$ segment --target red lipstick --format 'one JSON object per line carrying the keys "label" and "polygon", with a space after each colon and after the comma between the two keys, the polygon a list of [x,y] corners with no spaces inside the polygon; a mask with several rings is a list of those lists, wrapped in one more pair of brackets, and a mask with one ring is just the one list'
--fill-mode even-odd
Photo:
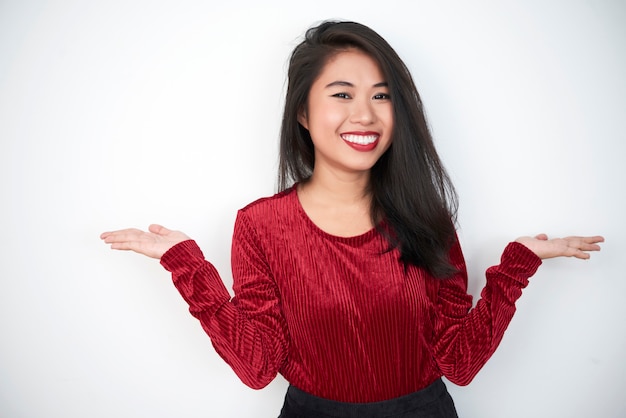
{"label": "red lipstick", "polygon": [[369,131],[361,132],[345,132],[340,135],[344,142],[352,148],[358,151],[363,152],[367,152],[375,149],[379,141],[380,135],[378,132]]}

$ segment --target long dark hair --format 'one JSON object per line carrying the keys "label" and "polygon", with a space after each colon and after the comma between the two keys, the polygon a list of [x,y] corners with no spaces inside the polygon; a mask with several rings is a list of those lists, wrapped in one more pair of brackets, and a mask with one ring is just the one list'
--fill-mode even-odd
{"label": "long dark hair", "polygon": [[369,188],[372,196],[371,218],[376,226],[382,219],[389,228],[379,227],[390,243],[390,247],[399,249],[402,262],[422,267],[435,277],[448,277],[456,271],[449,261],[449,251],[456,238],[455,227],[457,204],[456,193],[435,149],[425,116],[423,106],[409,70],[390,45],[378,34],[366,26],[353,22],[327,21],[308,30],[303,41],[295,47],[289,61],[287,90],[281,131],[278,186],[281,191],[292,186],[294,182],[306,182],[312,174],[315,161],[313,144],[308,130],[298,123],[298,113],[306,109],[309,91],[325,65],[332,56],[349,48],[356,48],[371,56],[379,65],[387,81],[393,106],[394,126],[391,146],[371,169]]}

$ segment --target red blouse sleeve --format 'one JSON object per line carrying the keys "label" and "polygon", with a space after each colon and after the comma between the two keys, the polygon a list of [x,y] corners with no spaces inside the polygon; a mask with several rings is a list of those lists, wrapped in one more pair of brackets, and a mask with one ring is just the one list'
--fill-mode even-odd
{"label": "red blouse sleeve", "polygon": [[542,260],[521,244],[513,242],[506,247],[501,258],[501,264],[489,268],[486,273],[486,284],[481,293],[481,298],[472,310],[472,296],[467,294],[467,274],[461,249],[457,242],[451,253],[452,261],[460,271],[455,277],[441,280],[437,299],[434,346],[434,355],[441,371],[452,382],[459,385],[468,385],[497,348],[515,312],[515,303],[528,283],[528,279],[535,273]]}
{"label": "red blouse sleeve", "polygon": [[240,211],[235,224],[232,246],[232,265],[235,297],[231,299],[216,269],[207,261],[194,241],[187,241],[177,244],[161,257],[161,264],[172,273],[174,284],[189,305],[190,313],[199,320],[219,355],[226,361],[245,384],[256,389],[264,387],[274,379],[287,356],[288,347],[287,328],[280,307],[278,290],[259,244],[256,232]]}

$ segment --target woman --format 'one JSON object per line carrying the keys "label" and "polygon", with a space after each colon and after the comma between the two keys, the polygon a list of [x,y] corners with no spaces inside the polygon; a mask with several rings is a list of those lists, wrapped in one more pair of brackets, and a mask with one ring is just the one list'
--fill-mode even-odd
{"label": "woman", "polygon": [[520,238],[505,248],[500,265],[489,268],[481,299],[473,310],[463,257],[455,232],[456,201],[454,190],[437,155],[425,119],[420,98],[407,68],[386,41],[368,27],[352,22],[326,22],[309,30],[292,54],[288,74],[288,87],[281,133],[279,194],[255,201],[238,212],[233,236],[232,261],[235,297],[231,299],[218,274],[193,241],[183,233],[152,224],[147,232],[131,229],[103,233],[101,238],[114,249],[130,250],[158,259],[172,273],[174,283],[211,339],[216,350],[247,386],[262,388],[280,373],[291,382],[280,417],[456,417],[455,407],[440,377],[445,376],[456,384],[467,385],[494,352],[515,310],[514,304],[544,258],[571,256],[586,259],[603,237],[573,237],[549,240],[545,235]]}

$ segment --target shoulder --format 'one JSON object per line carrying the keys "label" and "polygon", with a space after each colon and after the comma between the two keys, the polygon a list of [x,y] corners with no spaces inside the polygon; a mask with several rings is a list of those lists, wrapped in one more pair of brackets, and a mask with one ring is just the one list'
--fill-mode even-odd
{"label": "shoulder", "polygon": [[296,198],[295,189],[295,185],[283,191],[270,196],[262,197],[248,204],[239,210],[240,213],[246,214],[252,216],[256,214],[282,210],[287,209],[294,204],[293,198]]}
{"label": "shoulder", "polygon": [[289,188],[272,196],[262,197],[248,204],[239,210],[237,216],[237,223],[244,222],[255,228],[266,229],[264,228],[274,229],[279,226],[292,221],[297,217],[299,203],[298,203],[295,185]]}
{"label": "shoulder", "polygon": [[[235,229],[233,237],[233,243],[240,240],[255,241],[257,246],[266,247],[268,243],[276,243],[285,240],[294,228],[294,221],[298,218],[297,213],[297,208],[298,202],[295,186],[274,195],[260,198],[246,205],[238,211],[235,223]],[[267,247],[265,249],[266,254],[270,251]]]}

